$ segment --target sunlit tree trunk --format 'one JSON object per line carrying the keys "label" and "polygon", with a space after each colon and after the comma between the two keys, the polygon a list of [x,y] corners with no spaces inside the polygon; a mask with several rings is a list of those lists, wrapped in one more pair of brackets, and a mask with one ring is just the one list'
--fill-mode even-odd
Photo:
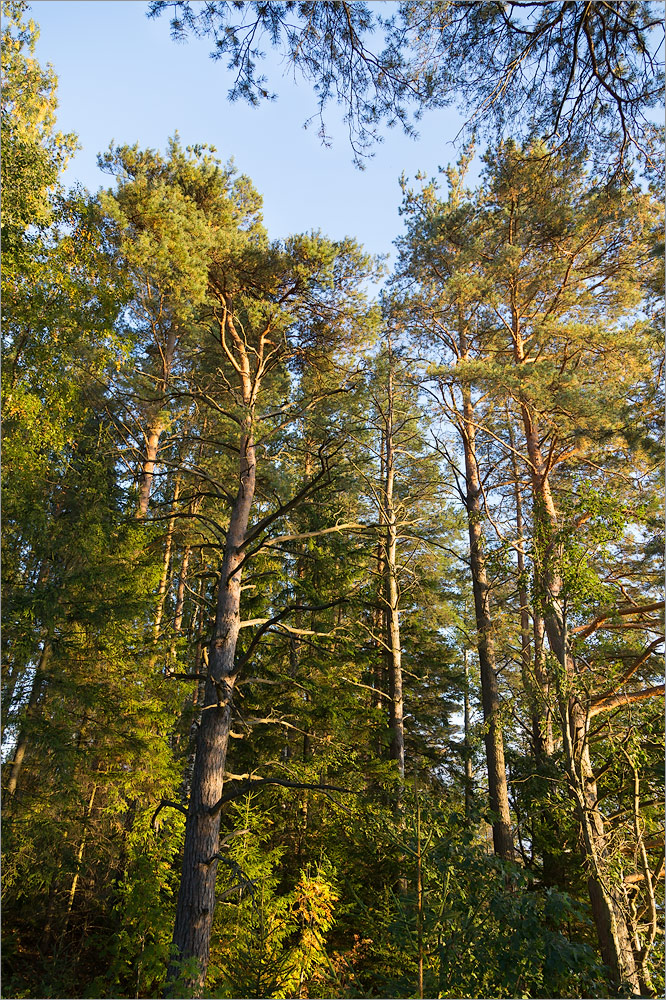
{"label": "sunlit tree trunk", "polygon": [[176,638],[180,634],[182,629],[185,600],[185,592],[189,569],[189,565],[191,554],[191,546],[187,545],[183,553],[177,588],[176,599],[173,622],[173,628],[174,638],[171,647],[170,656],[173,661],[176,650],[175,648]]}
{"label": "sunlit tree trunk", "polygon": [[521,657],[521,671],[524,687],[530,706],[534,747],[538,756],[550,756],[553,752],[552,712],[550,705],[550,687],[544,660],[544,625],[538,602],[534,602],[530,621],[530,604],[527,583],[527,569],[525,553],[525,530],[523,510],[523,496],[520,482],[516,444],[512,417],[507,406],[506,413],[514,486],[516,525],[516,542],[518,581],[518,593],[520,609]]}
{"label": "sunlit tree trunk", "polygon": [[155,385],[159,395],[153,406],[144,437],[144,448],[139,479],[139,501],[136,515],[137,519],[143,519],[146,515],[153,486],[155,465],[157,461],[160,439],[165,426],[162,405],[171,374],[178,340],[178,330],[174,327],[170,328],[165,339],[161,337],[158,323],[153,323],[153,336],[156,344],[159,348],[161,357],[161,371]]}
{"label": "sunlit tree trunk", "polygon": [[144,518],[147,512],[153,483],[154,471],[158,453],[160,439],[163,429],[163,422],[159,414],[150,424],[145,435],[145,447],[139,479],[139,502],[137,514],[137,518]]}
{"label": "sunlit tree trunk", "polygon": [[471,736],[470,705],[469,652],[466,647],[463,652],[464,662],[464,689],[463,693],[464,701],[464,741],[465,763],[464,795],[466,820],[470,818],[472,801],[474,790],[474,784],[473,767],[471,751]]}
{"label": "sunlit tree trunk", "polygon": [[98,786],[94,783],[85,809],[82,826],[82,831],[75,857],[75,868],[67,899],[67,904],[61,934],[64,937],[73,907],[76,894],[80,879],[80,872],[86,843],[88,826],[93,807]]}
{"label": "sunlit tree trunk", "polygon": [[[575,690],[576,668],[568,634],[561,571],[563,547],[558,515],[549,480],[549,469],[541,449],[537,416],[524,398],[520,404],[531,473],[536,543],[538,547],[537,578],[544,610],[543,614],[545,630],[550,648],[562,668],[563,677],[558,684],[558,700],[569,786],[581,826],[581,840],[588,869],[588,888],[593,916],[602,957],[617,985],[625,982],[631,985],[632,995],[640,994],[640,984],[621,892],[609,876],[609,844],[598,802],[598,791],[589,751],[589,711]],[[525,355],[519,320],[514,309],[513,331],[515,364],[523,364]]]}
{"label": "sunlit tree trunk", "polygon": [[[373,626],[377,654],[374,662],[373,683],[376,693],[373,697],[373,707],[383,711],[385,707],[385,700],[383,696],[386,692],[387,687],[386,650],[386,636],[388,631],[386,623],[386,598],[385,589],[386,581],[385,558],[385,541],[381,537],[377,544],[376,555],[376,592],[377,600],[373,615]],[[385,432],[383,426],[380,431],[380,470],[379,481],[381,490],[385,481]],[[378,751],[381,752],[382,739],[380,735]]]}
{"label": "sunlit tree trunk", "polygon": [[220,811],[215,808],[221,797],[231,721],[232,699],[235,681],[234,662],[240,624],[240,611],[242,546],[245,540],[255,489],[256,464],[251,422],[249,417],[240,441],[239,489],[231,511],[219,585],[214,634],[208,650],[208,673],[198,734],[187,817],[182,874],[177,905],[173,940],[177,961],[170,967],[168,979],[172,987],[178,976],[178,960],[195,959],[200,972],[188,980],[188,985],[199,996],[206,976],[215,903],[215,886],[218,858]]}
{"label": "sunlit tree trunk", "polygon": [[389,677],[391,756],[397,762],[400,777],[404,779],[405,769],[403,684],[399,612],[399,590],[397,560],[397,546],[398,536],[394,498],[395,476],[394,401],[393,366],[392,355],[389,353],[387,404],[384,430],[385,436],[385,479],[382,498],[382,520],[385,526],[384,547],[386,582],[386,609],[387,629],[386,640]]}
{"label": "sunlit tree trunk", "polygon": [[51,655],[52,649],[50,640],[46,638],[44,642],[38,663],[33,677],[24,720],[20,730],[12,760],[9,766],[9,776],[6,787],[5,796],[10,799],[15,795],[27,749],[29,740],[29,728],[37,712],[47,665]]}
{"label": "sunlit tree trunk", "polygon": [[167,523],[167,529],[161,575],[158,587],[157,602],[153,627],[153,641],[158,642],[160,633],[167,593],[176,517],[176,508],[180,493],[180,479],[176,476],[171,514]]}
{"label": "sunlit tree trunk", "polygon": [[504,752],[504,744],[500,701],[495,664],[495,647],[490,606],[490,597],[483,545],[481,496],[481,486],[476,453],[476,435],[473,404],[469,385],[462,388],[463,412],[462,432],[466,477],[466,501],[472,582],[474,600],[483,713],[486,729],[485,740],[490,808],[493,814],[493,844],[495,853],[502,858],[513,858],[513,842]]}

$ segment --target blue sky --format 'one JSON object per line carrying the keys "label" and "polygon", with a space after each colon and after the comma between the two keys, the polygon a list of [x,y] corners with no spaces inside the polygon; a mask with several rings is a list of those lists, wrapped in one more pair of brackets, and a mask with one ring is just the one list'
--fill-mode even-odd
{"label": "blue sky", "polygon": [[363,172],[355,168],[339,110],[332,106],[325,121],[334,138],[333,148],[323,148],[315,125],[306,132],[302,123],[316,111],[316,99],[307,83],[294,84],[273,55],[269,60],[271,82],[279,100],[255,109],[241,102],[230,104],[225,96],[232,80],[223,62],[209,60],[210,41],[193,39],[182,45],[171,41],[167,16],[149,21],[146,0],[35,0],[29,13],[42,29],[36,52],[41,63],[51,62],[59,79],[59,128],[78,133],[82,149],[70,165],[65,182],[79,181],[92,191],[110,182],[96,167],[96,154],[108,147],[111,141],[164,149],[168,137],[178,130],[184,144],[205,143],[214,145],[222,161],[233,156],[238,170],[249,175],[264,199],[264,217],[271,238],[318,228],[332,238],[355,236],[371,253],[388,253],[401,228],[399,176],[403,172],[412,178],[419,169],[429,175],[457,159],[460,150],[452,143],[463,121],[453,109],[426,114],[419,127],[421,138],[416,142],[395,130],[386,130],[385,139]]}

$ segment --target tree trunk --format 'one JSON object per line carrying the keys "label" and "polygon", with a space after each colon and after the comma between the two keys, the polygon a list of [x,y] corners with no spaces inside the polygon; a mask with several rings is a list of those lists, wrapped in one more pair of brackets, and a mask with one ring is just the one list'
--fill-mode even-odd
{"label": "tree trunk", "polygon": [[163,421],[160,413],[150,422],[145,439],[145,454],[143,458],[139,482],[139,503],[136,515],[137,519],[143,519],[146,515],[153,483],[154,469],[158,452],[159,441],[163,428]]}
{"label": "tree trunk", "polygon": [[68,895],[66,910],[60,937],[64,938],[72,911],[80,877],[80,873],[86,841],[88,825],[92,811],[97,790],[97,785],[93,784],[90,796],[84,812],[81,837],[77,851],[75,861],[76,865]]}
{"label": "tree trunk", "polygon": [[375,637],[374,642],[375,656],[373,666],[372,685],[375,691],[371,696],[371,707],[378,710],[383,710],[385,700],[383,696],[386,692],[386,673],[385,636],[387,630],[385,624],[385,572],[383,542],[379,541],[377,547],[376,562],[377,598],[376,605],[372,613],[372,626]]}
{"label": "tree trunk", "polygon": [[549,702],[549,683],[544,660],[544,624],[536,602],[532,610],[532,624],[530,620],[530,613],[525,552],[525,538],[522,491],[519,482],[516,446],[512,417],[507,405],[506,412],[514,485],[516,516],[518,587],[520,609],[521,653],[521,671],[524,689],[529,701],[531,716],[534,748],[537,757],[549,756],[553,754],[552,714]]}
{"label": "tree trunk", "polygon": [[415,782],[416,812],[416,839],[417,843],[416,866],[417,926],[417,946],[418,968],[417,994],[419,998],[424,998],[424,985],[423,978],[424,956],[423,925],[424,921],[423,906],[422,852],[421,831],[421,812],[420,801],[418,797],[418,789]]}
{"label": "tree trunk", "polygon": [[464,793],[465,807],[465,818],[470,820],[472,800],[474,792],[473,769],[471,753],[470,715],[469,682],[469,654],[466,647],[463,652],[464,662],[464,743],[465,765]]}
{"label": "tree trunk", "polygon": [[173,661],[176,653],[176,637],[181,633],[183,618],[185,598],[185,589],[187,581],[191,551],[191,546],[189,545],[184,549],[179,577],[173,623],[173,629],[174,637],[171,644],[170,657]]}
{"label": "tree trunk", "polygon": [[405,768],[403,688],[399,615],[399,592],[397,562],[397,530],[394,500],[395,467],[394,416],[394,402],[392,357],[389,352],[388,394],[385,427],[386,463],[382,518],[386,528],[384,548],[385,554],[387,619],[388,630],[387,637],[390,701],[391,757],[397,761],[400,777],[404,780]]}
{"label": "tree trunk", "polygon": [[6,796],[11,798],[15,795],[29,740],[29,728],[37,711],[45,671],[52,649],[50,641],[47,637],[44,641],[40,658],[35,670],[27,706],[25,719],[20,731],[17,741],[9,771],[9,776],[6,788]]}
{"label": "tree trunk", "polygon": [[[551,704],[551,688],[546,661],[545,636],[545,623],[539,607],[539,601],[535,600],[533,608],[534,673],[535,683],[534,688],[535,696],[532,715],[532,738],[536,760],[542,764],[553,755],[555,748],[553,728],[553,712]],[[565,888],[568,883],[568,874],[566,860],[557,846],[553,850],[551,845],[561,845],[560,824],[556,816],[547,805],[539,811],[540,824],[547,834],[540,847],[540,838],[535,830],[534,837],[534,849],[542,853],[543,879],[545,885]]]}
{"label": "tree trunk", "polygon": [[589,896],[602,959],[609,969],[615,985],[629,984],[631,996],[641,996],[640,971],[636,964],[630,929],[624,910],[627,901],[622,898],[622,889],[609,879],[609,847],[602,817],[597,805],[597,787],[589,755],[588,728],[588,713],[577,698],[569,698],[564,710],[568,707],[568,719],[563,718],[563,731],[570,790],[574,798],[581,827],[583,845],[589,872],[587,883]]}
{"label": "tree trunk", "polygon": [[174,511],[180,494],[180,479],[177,475],[174,487],[174,493],[172,505],[172,512],[167,523],[167,531],[161,577],[158,588],[157,602],[153,630],[153,640],[156,644],[159,637],[165,604],[171,559],[175,521]]}
{"label": "tree trunk", "polygon": [[[9,660],[2,663],[2,743],[4,744],[5,731],[7,724],[7,716],[11,709],[17,685],[26,673],[26,669],[32,657],[28,654],[27,658],[22,654],[19,661],[14,651],[5,647],[2,653],[6,656],[9,652]],[[44,558],[39,564],[39,569],[36,575],[36,579],[30,579],[34,574],[26,570],[26,590],[39,594],[47,586],[50,570],[50,563]],[[46,636],[49,630],[45,627],[42,631],[42,636]],[[31,687],[31,698],[33,684]]]}
{"label": "tree trunk", "polygon": [[[574,689],[576,669],[567,631],[565,608],[562,598],[563,583],[561,575],[562,547],[558,513],[549,483],[549,471],[540,447],[537,419],[529,405],[523,400],[521,407],[530,466],[534,499],[535,532],[540,548],[538,575],[544,609],[544,625],[550,648],[563,669],[566,691],[559,690],[560,714],[570,791],[576,807],[588,869],[588,890],[602,959],[609,968],[615,984],[629,983],[633,995],[640,995],[640,981],[620,891],[608,877],[609,845],[598,803],[597,785],[590,759],[588,734],[589,718],[587,707],[577,696]],[[515,341],[516,363],[522,363],[522,342],[517,335]]]}
{"label": "tree trunk", "polygon": [[[376,604],[372,618],[376,653],[373,669],[373,682],[372,707],[385,714],[386,699],[382,696],[388,693],[388,677],[386,639],[388,633],[387,618],[386,591],[385,538],[379,537],[376,553]],[[383,427],[380,433],[380,490],[385,482],[385,435]],[[379,758],[385,755],[384,732],[380,729],[376,735],[376,751]],[[390,713],[387,720],[390,725]]]}
{"label": "tree trunk", "polygon": [[495,653],[489,591],[483,547],[481,496],[481,486],[476,455],[476,438],[473,406],[469,387],[463,387],[463,424],[460,428],[463,440],[467,491],[466,500],[470,549],[470,557],[477,635],[477,642],[481,681],[482,704],[486,731],[485,738],[490,808],[493,814],[493,843],[495,855],[507,859],[513,858],[513,842],[505,763],[501,709],[495,665]]}
{"label": "tree trunk", "polygon": [[553,731],[553,711],[550,701],[551,697],[550,684],[546,662],[545,639],[545,623],[541,612],[536,604],[533,611],[534,663],[534,672],[539,691],[543,700],[543,708],[539,716],[533,719],[534,731],[534,742],[537,753],[544,757],[549,757],[553,755],[555,746]]}
{"label": "tree trunk", "polygon": [[399,617],[399,593],[396,576],[395,563],[396,550],[395,525],[389,526],[389,544],[387,550],[388,600],[388,620],[389,630],[388,641],[389,647],[391,756],[397,762],[400,777],[405,778],[404,713],[403,688]]}
{"label": "tree trunk", "polygon": [[222,795],[224,773],[231,721],[232,698],[235,681],[234,660],[240,624],[240,610],[242,545],[245,539],[255,488],[255,452],[249,419],[240,446],[240,488],[232,508],[224,552],[218,594],[214,635],[209,646],[208,671],[187,816],[182,874],[178,898],[173,939],[175,958],[168,972],[168,995],[173,995],[181,962],[194,959],[199,970],[184,977],[186,985],[198,997],[203,989],[209,960],[210,940],[215,904],[215,888],[219,839],[220,813],[215,807]]}
{"label": "tree trunk", "polygon": [[187,705],[188,698],[183,709],[184,717],[190,716],[190,722],[188,734],[188,747],[187,764],[184,772],[180,790],[179,798],[181,802],[186,803],[189,798],[196,754],[197,735],[201,717],[201,708],[204,704],[205,688],[204,669],[207,665],[204,634],[204,626],[206,615],[206,604],[205,600],[206,584],[205,578],[202,576],[199,582],[197,609],[195,613],[196,617],[194,665],[194,674],[199,676],[194,684],[191,696],[191,708]]}
{"label": "tree trunk", "polygon": [[[202,576],[199,583],[198,599],[199,603],[197,614],[195,658],[194,669],[195,674],[201,674],[205,656],[205,634],[207,622],[209,618],[206,599],[206,578]],[[200,708],[203,704],[205,693],[205,682],[202,678],[194,687],[192,699],[193,707],[198,710],[194,720],[198,726]]]}
{"label": "tree trunk", "polygon": [[154,472],[159,446],[159,442],[165,423],[162,414],[162,410],[174,360],[178,339],[178,328],[171,326],[168,331],[166,341],[162,344],[158,330],[154,328],[153,333],[162,361],[162,369],[154,385],[158,394],[152,405],[145,441],[145,450],[139,478],[139,503],[136,515],[137,519],[143,519],[146,515],[153,484]]}

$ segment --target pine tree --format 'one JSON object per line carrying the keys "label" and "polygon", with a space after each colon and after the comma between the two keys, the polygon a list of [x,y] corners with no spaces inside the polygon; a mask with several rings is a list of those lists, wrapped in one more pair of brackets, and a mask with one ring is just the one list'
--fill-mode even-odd
{"label": "pine tree", "polygon": [[[465,201],[463,182],[465,161],[459,173],[449,171],[451,190],[448,204],[439,203],[434,185],[426,186],[420,197],[406,191],[404,210],[410,220],[408,233],[401,241],[401,261],[397,279],[408,289],[404,309],[411,334],[423,344],[434,342],[438,350],[426,354],[439,410],[457,430],[463,449],[464,486],[454,461],[444,447],[452,475],[458,478],[461,499],[467,514],[470,563],[474,601],[486,740],[486,752],[490,808],[493,815],[493,835],[496,854],[507,859],[513,856],[513,844],[504,752],[500,698],[497,677],[496,628],[493,619],[483,526],[485,502],[484,481],[477,441],[483,434],[482,405],[472,379],[461,373],[477,370],[489,358],[478,336],[479,301],[483,291],[483,279],[476,274],[476,230],[471,203]],[[412,292],[415,282],[419,292]]]}

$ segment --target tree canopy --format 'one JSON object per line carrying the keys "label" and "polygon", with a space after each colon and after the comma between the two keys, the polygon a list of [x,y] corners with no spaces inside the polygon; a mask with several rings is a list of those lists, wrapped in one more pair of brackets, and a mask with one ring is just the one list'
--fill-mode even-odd
{"label": "tree canopy", "polygon": [[[3,307],[2,743],[4,990],[7,997],[656,997],[663,994],[663,496],[662,205],[653,184],[640,187],[617,171],[612,185],[574,142],[516,134],[490,143],[476,187],[467,182],[472,149],[436,177],[402,178],[402,223],[391,273],[351,236],[332,241],[315,228],[277,241],[265,228],[259,191],[206,144],[184,147],[176,134],[159,150],[113,143],[98,159],[111,185],[94,192],[63,189],[62,169],[77,140],[56,132],[56,78],[33,58],[37,31],[23,3],[4,3],[3,177],[8,177]],[[347,69],[382,89],[381,65],[359,41],[377,15],[371,5],[213,4],[190,10],[183,30],[213,30],[249,6],[276,43],[285,38],[315,77],[328,64],[334,89],[342,49],[321,50],[321,32],[349,31],[355,54]],[[528,55],[545,74],[535,30],[585,33],[598,14],[619,30],[627,6],[647,31],[648,5],[439,4],[402,6],[385,26],[389,40],[422,18],[446,32],[480,31],[482,16],[530,26]],[[240,94],[253,94],[257,42],[231,27],[222,47],[245,75]],[[393,98],[417,93],[399,83],[408,62],[397,64]]]}
{"label": "tree canopy", "polygon": [[573,147],[584,151],[613,175],[625,171],[633,159],[644,165],[659,159],[660,133],[650,112],[660,106],[664,86],[663,63],[664,28],[660,5],[650,2],[583,3],[573,2],[459,2],[399,3],[384,16],[378,5],[359,2],[227,2],[216,0],[194,4],[186,0],[152,0],[148,7],[151,18],[169,12],[173,38],[183,41],[189,33],[213,39],[213,59],[225,59],[234,79],[228,97],[255,103],[275,96],[261,66],[264,43],[276,49],[287,64],[314,87],[322,136],[326,136],[324,113],[330,103],[342,105],[356,162],[360,163],[381,136],[381,125],[400,125],[410,132],[424,109],[456,104],[467,117],[466,132],[487,137],[502,133],[523,140],[542,139],[552,151]]}

